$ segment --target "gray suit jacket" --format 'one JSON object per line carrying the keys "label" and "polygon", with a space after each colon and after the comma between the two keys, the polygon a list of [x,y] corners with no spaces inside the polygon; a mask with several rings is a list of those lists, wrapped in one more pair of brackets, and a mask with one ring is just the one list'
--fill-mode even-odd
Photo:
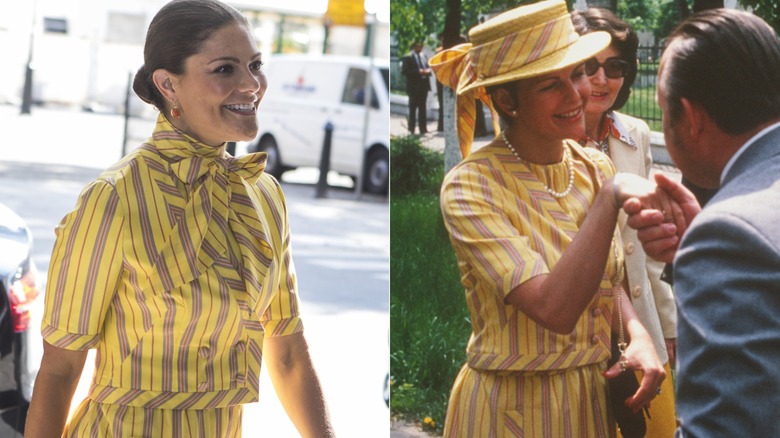
{"label": "gray suit jacket", "polygon": [[727,174],[721,188],[691,224],[682,241],[674,263],[675,288],[678,300],[678,341],[677,408],[682,424],[678,432],[687,437],[780,437],[780,127],[776,127],[746,149]]}

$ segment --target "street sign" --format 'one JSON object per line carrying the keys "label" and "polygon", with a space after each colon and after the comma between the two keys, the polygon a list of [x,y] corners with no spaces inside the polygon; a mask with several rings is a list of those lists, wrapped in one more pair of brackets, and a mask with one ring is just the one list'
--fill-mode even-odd
{"label": "street sign", "polygon": [[325,15],[326,20],[330,25],[353,26],[365,26],[365,17],[364,0],[328,0],[328,8]]}

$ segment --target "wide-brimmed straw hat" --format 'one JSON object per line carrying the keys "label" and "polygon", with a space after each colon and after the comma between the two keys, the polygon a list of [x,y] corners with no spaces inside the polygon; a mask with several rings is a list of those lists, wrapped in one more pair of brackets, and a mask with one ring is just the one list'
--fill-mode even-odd
{"label": "wide-brimmed straw hat", "polygon": [[575,31],[565,0],[549,0],[518,7],[503,13],[469,30],[470,43],[462,44],[441,52],[432,57],[429,62],[439,81],[456,91],[458,98],[458,131],[463,156],[468,155],[473,137],[476,108],[475,100],[479,99],[489,106],[496,120],[495,112],[484,87],[538,76],[571,66],[591,58],[610,44],[609,33],[598,31],[581,36]]}

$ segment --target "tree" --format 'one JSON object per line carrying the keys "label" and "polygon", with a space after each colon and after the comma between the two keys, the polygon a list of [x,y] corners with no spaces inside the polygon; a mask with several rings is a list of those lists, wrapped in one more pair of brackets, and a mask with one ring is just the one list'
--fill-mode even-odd
{"label": "tree", "polygon": [[740,0],[740,4],[745,8],[750,7],[753,9],[753,13],[766,21],[769,25],[773,27],[778,34],[780,34],[780,0]]}
{"label": "tree", "polygon": [[[392,0],[390,4],[391,8],[391,31],[398,44],[399,50],[404,52],[409,50],[414,40],[420,40],[430,47],[435,47],[439,45],[438,36],[444,29],[446,15],[450,0]],[[523,4],[534,3],[539,0],[459,0],[461,12],[458,21],[458,34],[466,35],[469,29],[477,24],[480,15],[508,10]],[[574,0],[567,0],[570,6]]]}

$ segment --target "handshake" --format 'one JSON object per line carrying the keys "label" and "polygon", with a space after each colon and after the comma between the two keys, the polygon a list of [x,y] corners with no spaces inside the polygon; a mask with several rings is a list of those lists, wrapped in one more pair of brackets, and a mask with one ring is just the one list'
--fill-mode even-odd
{"label": "handshake", "polygon": [[700,211],[701,207],[692,192],[681,184],[660,173],[654,175],[655,183],[633,174],[619,173],[611,180],[616,206],[623,209],[628,216],[627,223],[630,227],[637,230],[637,236],[648,256],[665,263],[672,263],[682,237],[690,224]]}

